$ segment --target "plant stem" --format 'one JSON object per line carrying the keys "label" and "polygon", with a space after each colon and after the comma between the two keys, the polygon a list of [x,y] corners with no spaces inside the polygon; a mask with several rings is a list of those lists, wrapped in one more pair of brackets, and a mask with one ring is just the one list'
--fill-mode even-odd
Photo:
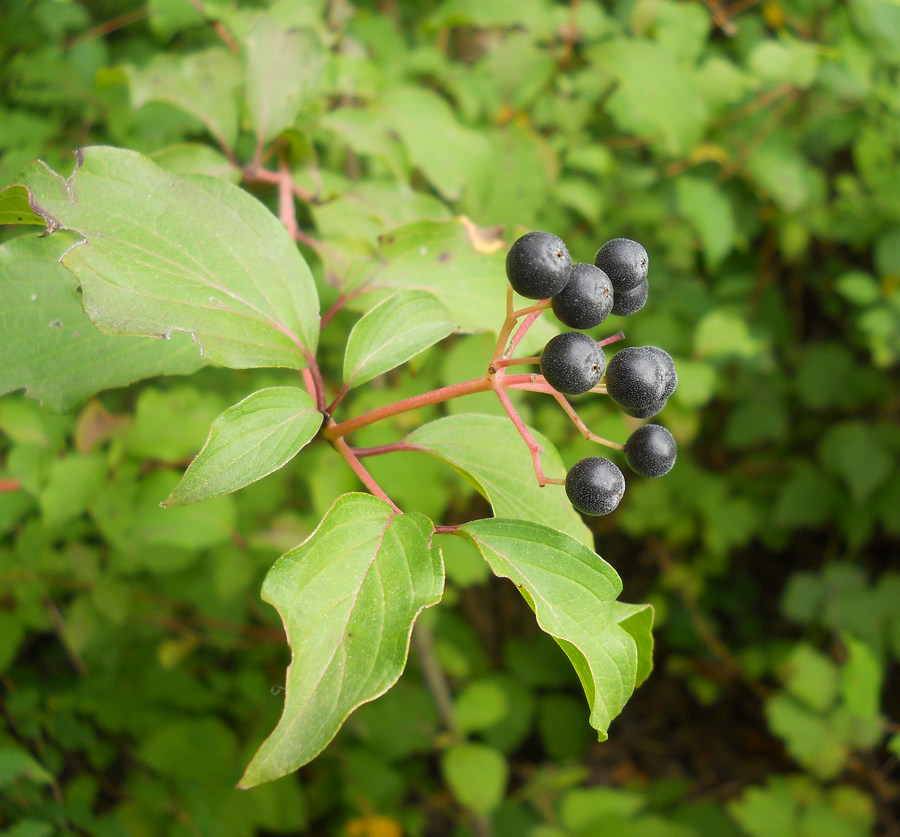
{"label": "plant stem", "polygon": [[506,412],[528,447],[532,457],[533,465],[538,484],[542,487],[552,481],[543,474],[540,457],[543,450],[521,418],[505,391],[501,387],[494,389]]}
{"label": "plant stem", "polygon": [[[341,437],[381,420],[406,412],[442,402],[465,395],[492,390],[497,390],[500,386],[493,377],[484,376],[478,378],[440,388],[387,405],[343,422],[331,424],[322,431],[322,437],[331,440]],[[502,386],[510,386],[517,383],[524,383],[537,380],[539,376],[533,375],[516,375],[505,379]]]}
{"label": "plant stem", "polygon": [[331,440],[331,444],[338,452],[371,493],[375,496],[387,502],[397,514],[402,514],[401,509],[395,504],[363,466],[350,447],[343,438],[338,437]]}
{"label": "plant stem", "polygon": [[362,448],[356,447],[349,448],[357,458],[362,458],[396,452],[411,451],[421,451],[424,449],[419,446],[407,443],[401,441],[394,443]]}
{"label": "plant stem", "polygon": [[541,359],[540,356],[531,356],[533,357],[521,358],[513,358],[497,360],[491,363],[491,369],[495,370],[514,365],[539,364]]}

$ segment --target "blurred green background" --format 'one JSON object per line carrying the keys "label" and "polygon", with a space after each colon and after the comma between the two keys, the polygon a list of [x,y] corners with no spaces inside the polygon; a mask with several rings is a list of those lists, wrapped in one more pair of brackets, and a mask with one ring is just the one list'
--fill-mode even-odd
{"label": "blurred green background", "polygon": [[[625,329],[629,343],[662,345],[675,357],[681,383],[659,418],[679,439],[679,463],[664,480],[632,479],[618,512],[594,522],[598,551],[624,577],[624,599],[656,607],[656,670],[598,745],[576,677],[511,585],[492,579],[474,551],[449,538],[445,603],[422,617],[452,691],[455,733],[472,742],[463,765],[440,758],[449,739],[414,650],[407,673],[386,697],[361,709],[322,756],[296,775],[244,793],[233,789],[244,765],[279,715],[287,651],[276,614],[258,599],[260,580],[277,555],[301,541],[353,477],[316,444],[288,468],[234,495],[180,509],[158,509],[219,412],[255,387],[285,381],[282,372],[209,370],[102,394],[68,415],[55,415],[15,393],[0,402],[0,835],[55,835],[470,835],[505,837],[847,837],[900,834],[900,423],[900,5],[894,0],[552,2],[548,0],[229,2],[222,0],[5,0],[0,11],[0,186],[38,156],[67,173],[81,144],[134,147],[174,170],[240,176],[197,113],[203,95],[233,97],[242,80],[226,77],[213,62],[259,16],[307,33],[300,116],[272,145],[294,172],[304,247],[327,307],[337,279],[378,248],[378,236],[407,222],[464,215],[509,243],[524,229],[547,229],[565,238],[576,261],[589,261],[606,239],[628,235],[650,253],[650,300],[640,313],[601,330]],[[438,462],[406,453],[371,467],[393,498],[447,523],[487,514],[483,503]],[[479,374],[494,342],[490,333],[453,337],[351,401],[354,412]],[[557,443],[567,464],[594,452],[553,404],[529,399],[522,404],[528,421]],[[578,410],[597,434],[624,441],[632,424],[602,399],[580,399]],[[343,311],[328,332],[322,355],[337,370],[352,315]],[[494,400],[474,397],[447,409],[496,411]],[[250,163],[253,140],[240,133],[235,157]],[[418,414],[400,419],[384,441],[424,419]],[[273,190],[247,182],[258,198],[277,209]]]}

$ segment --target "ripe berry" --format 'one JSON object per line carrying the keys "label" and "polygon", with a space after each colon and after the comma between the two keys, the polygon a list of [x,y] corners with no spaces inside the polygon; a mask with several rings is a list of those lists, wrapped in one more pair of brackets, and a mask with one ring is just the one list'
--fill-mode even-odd
{"label": "ripe berry", "polygon": [[554,337],[546,344],[542,352],[540,365],[542,373],[549,384],[559,392],[571,395],[577,395],[588,391],[596,385],[602,376],[606,363],[605,354],[600,346],[589,336],[580,332],[565,332]]}
{"label": "ripe berry", "polygon": [[613,511],[618,505],[625,491],[625,479],[620,469],[608,459],[601,457],[587,457],[574,465],[567,473],[565,485],[567,496],[575,508],[588,515],[604,515]]}
{"label": "ripe berry", "polygon": [[666,378],[664,393],[666,399],[671,396],[677,386],[678,378],[674,362],[670,355],[664,350],[658,347],[652,346],[645,347],[654,354],[659,359],[663,366]]}
{"label": "ripe berry", "polygon": [[612,310],[614,297],[613,288],[608,276],[600,269],[591,264],[579,263],[574,265],[568,283],[552,300],[552,308],[558,320],[565,325],[577,329],[590,329],[602,323]]}
{"label": "ripe berry", "polygon": [[509,282],[515,291],[526,298],[535,299],[543,299],[555,296],[564,288],[570,277],[572,266],[572,260],[564,241],[551,233],[535,231],[525,234],[514,242],[507,254],[506,261],[506,271]]}
{"label": "ripe berry", "polygon": [[649,288],[648,282],[645,278],[637,286],[625,291],[614,290],[614,299],[611,313],[617,316],[628,316],[637,312],[644,306],[647,300]]}
{"label": "ripe berry", "polygon": [[666,376],[664,367],[656,355],[646,347],[628,347],[617,352],[610,361],[606,374],[607,393],[616,403],[627,411],[637,411],[644,410],[662,398],[665,390]]}
{"label": "ripe berry", "polygon": [[648,277],[649,256],[643,246],[632,240],[624,238],[616,238],[603,245],[596,255],[594,264],[608,274],[616,294],[633,289]]}
{"label": "ripe berry", "polygon": [[634,431],[625,444],[624,450],[626,459],[632,470],[641,475],[648,477],[661,477],[672,469],[676,460],[677,446],[674,438],[668,429],[656,424],[646,424]]}
{"label": "ripe berry", "polygon": [[623,408],[623,412],[632,417],[642,419],[650,418],[657,415],[666,406],[667,398],[663,395],[641,408],[635,409],[627,408]]}

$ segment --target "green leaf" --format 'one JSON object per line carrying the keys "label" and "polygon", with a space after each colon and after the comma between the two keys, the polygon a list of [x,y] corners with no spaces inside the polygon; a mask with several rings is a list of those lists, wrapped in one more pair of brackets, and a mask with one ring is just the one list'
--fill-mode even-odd
{"label": "green leaf", "polygon": [[237,139],[239,124],[239,112],[237,92],[242,82],[242,72],[239,60],[226,47],[213,47],[188,55],[156,54],[147,67],[141,69],[127,68],[132,101],[135,108],[141,108],[150,101],[165,102],[197,118],[207,129],[212,137],[224,148],[233,148]]}
{"label": "green leaf", "polygon": [[407,149],[412,162],[446,200],[458,200],[467,184],[475,180],[490,176],[490,142],[482,133],[465,127],[459,122],[447,101],[435,92],[425,87],[393,86],[383,95],[382,102],[394,130]]}
{"label": "green leaf", "polygon": [[6,747],[0,749],[0,788],[9,786],[21,778],[44,784],[51,784],[53,780],[53,775],[26,751],[18,748]]}
{"label": "green leaf", "polygon": [[[504,268],[506,244],[489,230],[481,230],[464,217],[446,221],[421,221],[403,226],[381,237],[377,257],[367,257],[359,262],[348,278],[348,290],[371,290],[377,300],[397,289],[421,289],[435,294],[446,307],[452,319],[465,331],[497,330],[504,318],[507,282]],[[363,293],[350,300],[349,306],[356,310],[367,310],[372,304],[372,294]]]}
{"label": "green leaf", "polygon": [[617,609],[615,600],[623,588],[616,571],[592,550],[563,533],[535,523],[494,518],[464,524],[458,531],[473,541],[498,576],[508,578],[515,584],[535,612],[539,626],[556,640],[570,659],[583,686],[590,708],[590,723],[598,731],[600,740],[606,740],[608,725],[620,712],[636,687],[638,674],[646,672],[649,661],[638,656],[647,650],[646,643],[636,644],[631,632],[620,624],[624,612]]}
{"label": "green leaf", "polygon": [[382,301],[359,320],[353,328],[347,341],[343,376],[345,385],[357,386],[404,363],[452,332],[456,326],[438,297],[425,291],[403,290]]}
{"label": "green leaf", "polygon": [[325,55],[315,35],[308,30],[297,28],[286,29],[279,26],[271,15],[262,15],[245,39],[246,59],[246,109],[260,145],[267,143],[293,124],[309,97],[315,90],[325,62]]}
{"label": "green leaf", "polygon": [[0,292],[4,301],[0,318],[0,343],[3,347],[3,361],[0,365],[0,394],[22,388],[30,396],[40,400],[53,411],[70,410],[95,392],[124,385],[141,378],[164,374],[189,374],[201,366],[204,360],[187,334],[175,334],[170,341],[144,337],[113,337],[98,330],[81,308],[72,275],[56,261],[64,248],[63,236],[47,239],[29,236],[11,240],[0,246]]}
{"label": "green leaf", "polygon": [[653,665],[653,652],[654,642],[652,632],[654,613],[652,605],[648,604],[632,604],[616,602],[614,606],[615,619],[621,627],[631,635],[637,647],[638,655],[638,666],[635,683],[635,688],[641,685],[648,677],[652,671]]}
{"label": "green leaf", "polygon": [[316,434],[324,418],[306,390],[283,386],[263,389],[253,393],[225,411],[213,422],[208,439],[164,505],[169,506],[191,503],[235,491],[278,470],[294,457]]}
{"label": "green leaf", "polygon": [[[405,442],[446,461],[470,479],[477,490],[489,500],[496,516],[533,521],[563,531],[587,546],[593,544],[593,536],[568,500],[562,487],[554,485],[539,487],[535,477],[530,452],[518,432],[507,417],[478,414],[458,414],[424,424],[406,437]],[[565,470],[558,453],[552,443],[541,434],[532,430],[535,439],[543,447],[542,468],[549,477],[563,476]]]}
{"label": "green leaf", "polygon": [[843,699],[847,707],[854,717],[864,721],[875,721],[880,718],[881,691],[883,674],[881,664],[869,645],[847,635],[844,640],[848,653],[848,659],[841,672],[840,687]]}
{"label": "green leaf", "polygon": [[621,38],[603,42],[593,53],[595,64],[611,75],[618,85],[606,105],[621,130],[659,141],[670,155],[680,155],[690,150],[702,137],[708,118],[706,105],[689,71],[664,47],[640,39]]}
{"label": "green leaf", "polygon": [[736,231],[736,226],[731,204],[721,186],[716,186],[712,181],[690,176],[682,176],[677,179],[676,188],[680,210],[700,235],[704,257],[709,269],[714,271],[723,259],[730,251],[734,242]]}
{"label": "green leaf", "polygon": [[502,753],[484,744],[476,743],[465,743],[452,746],[444,752],[441,762],[445,779],[453,794],[462,805],[478,814],[484,815],[489,813],[497,807],[503,799],[508,779],[508,766]]}
{"label": "green leaf", "polygon": [[9,224],[46,225],[47,219],[41,216],[31,204],[31,196],[25,187],[17,185],[5,187],[0,193],[0,225]]}
{"label": "green leaf", "polygon": [[[464,735],[474,731],[487,729],[501,722],[510,710],[507,694],[498,682],[491,680],[476,680],[466,685],[456,696],[454,703],[454,718],[457,729]],[[462,541],[458,537],[454,540]]]}
{"label": "green leaf", "polygon": [[275,730],[257,751],[239,786],[248,787],[283,776],[306,763],[324,749],[353,710],[387,691],[397,681],[405,666],[412,626],[420,610],[439,601],[443,588],[443,570],[439,551],[430,548],[431,522],[419,514],[396,514],[386,502],[366,494],[350,494],[340,497],[308,540],[280,558],[267,575],[262,597],[278,610],[286,629],[293,659],[287,671],[285,709]]}
{"label": "green leaf", "polygon": [[831,471],[845,480],[854,499],[860,503],[866,500],[878,486],[884,482],[893,471],[893,458],[890,450],[873,431],[871,426],[861,421],[846,421],[832,426],[825,434],[819,446],[819,456],[823,464]]}
{"label": "green leaf", "polygon": [[209,361],[236,368],[263,366],[305,367],[307,354],[315,353],[318,336],[318,299],[309,269],[279,221],[249,194],[223,180],[200,175],[175,176],[135,152],[94,146],[79,153],[80,163],[71,177],[64,179],[39,162],[24,172],[24,181],[37,205],[63,227],[77,232],[85,239],[67,250],[61,260],[81,281],[84,308],[100,329],[111,333],[167,336],[177,331],[189,331]]}

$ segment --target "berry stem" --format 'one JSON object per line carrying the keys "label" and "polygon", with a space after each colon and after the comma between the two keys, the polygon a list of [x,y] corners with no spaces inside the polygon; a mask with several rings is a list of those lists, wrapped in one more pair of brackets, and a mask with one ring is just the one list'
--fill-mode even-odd
{"label": "berry stem", "polygon": [[531,356],[533,357],[503,359],[495,361],[491,363],[491,369],[496,370],[514,365],[539,364],[541,359],[540,356]]}
{"label": "berry stem", "polygon": [[516,384],[536,381],[539,376],[528,374],[505,377],[501,383],[493,376],[486,376],[440,388],[387,405],[343,422],[330,424],[324,428],[321,435],[328,440],[339,438],[381,420],[406,412],[466,395],[493,390]]}
{"label": "berry stem", "polygon": [[516,330],[511,339],[507,348],[503,354],[504,358],[508,357],[516,348],[532,325],[543,312],[547,308],[545,308],[529,313]]}
{"label": "berry stem", "polygon": [[19,481],[15,479],[0,479],[0,493],[17,491],[21,489],[21,485]]}
{"label": "berry stem", "polygon": [[599,436],[595,434],[588,428],[569,401],[561,394],[557,392],[552,392],[553,396],[585,438],[589,440],[613,449],[620,450],[624,450],[624,445],[612,441]]}
{"label": "berry stem", "polygon": [[541,455],[543,450],[521,418],[505,391],[501,387],[494,390],[509,417],[527,445],[532,457],[533,465],[538,484],[542,487],[552,481],[544,475],[541,464]]}
{"label": "berry stem", "polygon": [[625,335],[623,331],[620,331],[612,335],[597,342],[598,346],[602,347],[624,339]]}
{"label": "berry stem", "polygon": [[422,451],[423,449],[417,445],[406,443],[400,442],[368,447],[350,447],[350,449],[357,458],[380,455],[394,452],[411,451]]}
{"label": "berry stem", "polygon": [[343,438],[338,437],[330,440],[332,445],[370,492],[375,496],[385,501],[398,513],[403,513],[399,508],[383,490],[363,466],[353,451]]}

